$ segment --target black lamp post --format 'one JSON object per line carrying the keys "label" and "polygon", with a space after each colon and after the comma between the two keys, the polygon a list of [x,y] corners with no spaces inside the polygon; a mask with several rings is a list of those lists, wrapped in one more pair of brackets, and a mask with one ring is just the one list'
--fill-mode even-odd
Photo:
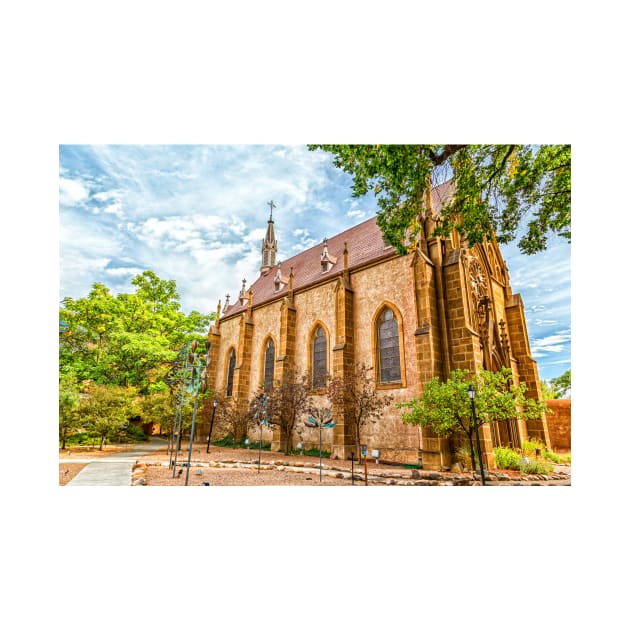
{"label": "black lamp post", "polygon": [[209,450],[211,441],[211,437],[215,415],[216,409],[218,404],[217,400],[213,400],[213,409],[210,426],[208,440],[207,447],[207,451],[205,452],[209,453]]}
{"label": "black lamp post", "polygon": [[482,484],[485,486],[485,481],[484,470],[479,434],[478,424],[476,416],[475,409],[474,401],[476,393],[475,389],[472,383],[469,384],[467,393],[471,403],[473,427],[474,427],[476,437],[477,451],[479,462],[480,472]]}

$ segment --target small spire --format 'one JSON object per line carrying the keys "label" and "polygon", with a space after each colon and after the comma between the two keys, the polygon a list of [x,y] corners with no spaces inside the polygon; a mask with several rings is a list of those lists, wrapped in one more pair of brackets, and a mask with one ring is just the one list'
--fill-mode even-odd
{"label": "small spire", "polygon": [[239,299],[241,306],[243,306],[246,300],[246,294],[245,290],[246,284],[246,279],[242,279],[242,287],[239,294]]}
{"label": "small spire", "polygon": [[268,204],[271,210],[265,237],[262,242],[261,255],[262,253],[262,264],[260,268],[261,274],[266,272],[275,265],[275,260],[277,253],[277,241],[275,237],[274,224],[272,214],[273,208],[277,206],[271,200]]}
{"label": "small spire", "polygon": [[228,292],[225,297],[225,310],[227,310],[229,303],[230,295]]}
{"label": "small spire", "polygon": [[328,251],[328,239],[327,237],[323,239],[323,251],[321,255],[320,260],[322,268],[322,273],[329,271],[337,261],[337,257],[330,255]]}

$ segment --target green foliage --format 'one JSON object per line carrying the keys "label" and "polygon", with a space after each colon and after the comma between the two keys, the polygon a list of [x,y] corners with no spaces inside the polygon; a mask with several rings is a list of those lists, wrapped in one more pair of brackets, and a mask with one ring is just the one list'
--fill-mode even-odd
{"label": "green foliage", "polygon": [[[523,443],[522,453],[506,447],[495,447],[494,450],[496,465],[498,469],[503,469],[520,471],[523,474],[541,474],[548,475],[552,473],[554,469],[553,457],[549,457],[550,451],[547,451],[541,443],[536,441]],[[541,455],[536,455],[536,449],[541,451]]]}
{"label": "green foliage", "polygon": [[61,444],[61,448],[65,448],[67,440],[71,433],[81,428],[82,420],[78,412],[80,403],[79,390],[77,383],[75,374],[71,372],[60,374],[59,383],[59,439]]}
{"label": "green foliage", "polygon": [[148,441],[148,436],[144,432],[141,427],[130,423],[124,427],[124,430],[121,435],[124,434],[124,438],[128,441],[133,442]]}
{"label": "green foliage", "polygon": [[140,412],[143,422],[153,422],[160,425],[161,433],[170,433],[173,423],[175,415],[175,397],[167,390],[152,392],[140,398],[139,402]]}
{"label": "green foliage", "polygon": [[467,370],[454,370],[448,380],[444,383],[437,377],[427,384],[422,396],[405,403],[398,404],[397,408],[409,410],[402,413],[402,419],[405,424],[418,425],[429,428],[439,436],[446,437],[460,433],[471,437],[473,429],[471,401],[468,396],[468,387],[472,382],[476,391],[474,403],[478,425],[515,418],[534,419],[540,418],[544,410],[544,404],[525,397],[526,385],[522,384],[518,386],[514,385],[511,369],[503,368],[499,371],[493,372],[481,369],[477,374],[472,374]]}
{"label": "green foliage", "polygon": [[537,474],[548,475],[552,473],[554,468],[553,463],[537,458],[535,459],[527,459],[522,462],[520,469],[521,473],[526,474]]}
{"label": "green foliage", "polygon": [[551,387],[554,393],[554,398],[558,398],[558,399],[570,397],[571,383],[571,371],[569,368],[565,373],[558,377],[551,379],[550,382]]}
{"label": "green foliage", "polygon": [[137,415],[137,410],[136,402],[137,390],[131,387],[107,386],[90,383],[85,394],[85,398],[81,402],[79,410],[84,426],[101,437],[101,449],[107,439],[117,438],[122,429],[126,426],[129,418]]}
{"label": "green foliage", "polygon": [[129,385],[137,387],[142,394],[166,390],[165,378],[178,351],[185,342],[195,339],[204,342],[204,334],[212,316],[203,316],[194,311],[188,316],[180,312],[175,282],[160,280],[154,272],[146,271],[132,279],[132,284],[136,289],[136,293],[112,295],[107,287],[96,282],[87,297],[76,299],[67,297],[63,301],[59,316],[64,325],[60,330],[60,372],[75,372],[78,381],[91,380],[98,384]]}
{"label": "green foliage", "polygon": [[503,447],[494,447],[494,451],[496,467],[499,469],[516,470],[520,470],[522,458],[520,454],[511,448]]}
{"label": "green foliage", "polygon": [[[247,449],[248,447],[245,443],[245,438],[236,441],[231,433],[218,440],[212,442],[212,445],[220,447],[230,448]],[[254,440],[250,440],[249,450],[259,450],[271,451],[271,442],[267,442],[263,441],[262,444]]]}
{"label": "green foliage", "polygon": [[541,441],[534,439],[523,442],[522,450],[525,457],[542,457],[543,459],[548,460],[556,464],[570,463],[570,455],[559,455],[548,449]]}
{"label": "green foliage", "polygon": [[65,441],[65,445],[60,442],[60,448],[64,448],[74,446],[81,446],[90,445],[94,446],[100,443],[101,437],[96,433],[83,431],[68,435]]}
{"label": "green foliage", "polygon": [[543,400],[570,398],[571,382],[571,370],[567,370],[565,373],[558,377],[551,379],[548,381],[541,381]]}
{"label": "green foliage", "polygon": [[379,206],[378,223],[386,240],[401,253],[406,253],[410,237],[416,236],[421,226],[417,220],[426,214],[425,192],[439,178],[452,177],[455,184],[455,195],[441,210],[442,221],[435,233],[447,234],[454,229],[466,236],[471,245],[496,235],[498,241],[504,243],[514,240],[518,229],[525,216],[529,216],[525,234],[519,242],[520,251],[530,254],[544,250],[549,233],[571,239],[571,145],[310,145],[309,150],[321,149],[334,155],[334,164],[353,177],[352,196],[362,196],[373,189]]}

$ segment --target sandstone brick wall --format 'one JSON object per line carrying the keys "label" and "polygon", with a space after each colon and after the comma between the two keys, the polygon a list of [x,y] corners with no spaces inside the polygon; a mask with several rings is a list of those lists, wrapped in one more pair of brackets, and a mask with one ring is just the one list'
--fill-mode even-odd
{"label": "sandstone brick wall", "polygon": [[551,449],[557,452],[570,451],[571,447],[571,399],[547,400],[545,405],[553,412],[546,415],[549,435],[551,443]]}

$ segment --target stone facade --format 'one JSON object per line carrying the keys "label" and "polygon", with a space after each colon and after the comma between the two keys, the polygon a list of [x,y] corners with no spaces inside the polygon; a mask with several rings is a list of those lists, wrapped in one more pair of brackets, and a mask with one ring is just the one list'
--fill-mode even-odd
{"label": "stone facade", "polygon": [[[367,427],[361,440],[371,449],[380,449],[382,459],[416,464],[420,458],[425,468],[439,470],[450,466],[453,446],[448,440],[431,435],[427,431],[402,424],[396,404],[420,395],[425,384],[437,375],[444,378],[455,368],[477,371],[480,367],[495,370],[505,365],[512,368],[517,382],[525,382],[530,396],[540,397],[540,387],[535,360],[531,357],[522,301],[511,291],[507,269],[496,242],[487,242],[468,249],[455,232],[450,238],[424,237],[403,257],[383,240],[374,217],[282,263],[275,264],[275,238],[271,216],[262,249],[264,258],[260,276],[246,293],[244,284],[237,302],[228,306],[209,332],[212,359],[217,367],[209,369],[209,387],[225,396],[229,374],[229,358],[232,351],[237,354],[232,376],[232,396],[237,412],[246,410],[249,400],[262,390],[266,370],[265,351],[272,339],[274,355],[273,380],[282,380],[291,371],[300,374],[312,371],[314,334],[321,327],[326,340],[326,367],[329,377],[350,375],[362,364],[373,368],[379,389],[395,397],[383,418]],[[482,427],[482,447],[488,462],[492,464],[492,447],[499,444],[518,446],[525,438],[534,436],[550,444],[545,418],[529,426],[515,421],[494,427]],[[324,447],[335,457],[348,458],[354,449],[348,409],[339,404],[332,409],[337,427],[323,432]],[[380,376],[379,327],[385,316],[394,321],[388,329],[397,340],[399,368],[394,379]],[[319,443],[319,433],[314,429],[302,428],[300,436],[308,448]],[[448,184],[433,190],[432,205],[438,206],[449,192]],[[278,450],[286,437],[264,430],[263,439],[272,441],[272,448]],[[313,390],[315,398],[325,405],[325,390]],[[432,234],[434,224],[428,218],[422,234]]]}

